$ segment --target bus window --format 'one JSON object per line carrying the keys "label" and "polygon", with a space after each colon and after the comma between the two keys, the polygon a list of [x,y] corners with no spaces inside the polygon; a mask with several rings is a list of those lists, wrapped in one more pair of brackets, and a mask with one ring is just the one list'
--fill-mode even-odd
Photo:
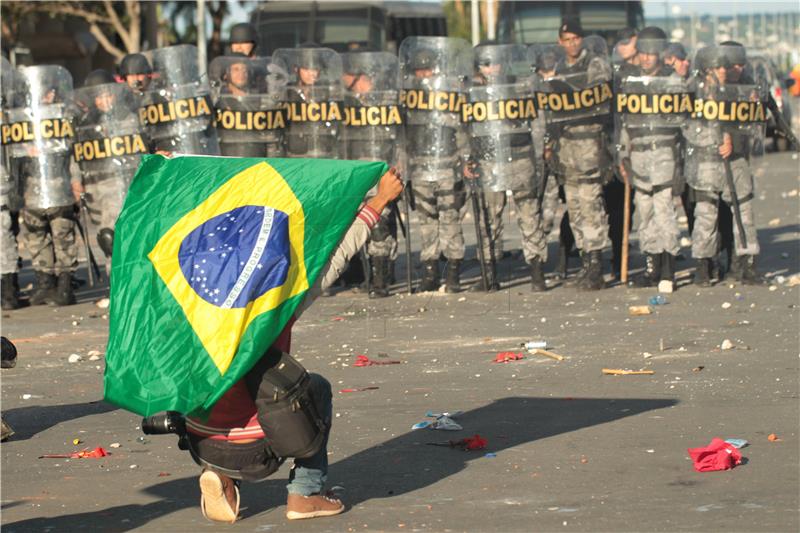
{"label": "bus window", "polygon": [[588,32],[599,31],[619,30],[628,26],[628,18],[626,6],[622,3],[604,2],[586,2],[578,5],[579,16],[583,29]]}
{"label": "bus window", "polygon": [[555,3],[529,4],[518,4],[514,5],[513,33],[515,37],[515,42],[524,43],[536,43],[555,42],[558,38],[558,30],[562,17],[561,5]]}

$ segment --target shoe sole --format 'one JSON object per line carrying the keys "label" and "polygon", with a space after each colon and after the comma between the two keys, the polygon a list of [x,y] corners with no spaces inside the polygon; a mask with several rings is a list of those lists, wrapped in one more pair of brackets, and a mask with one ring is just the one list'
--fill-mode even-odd
{"label": "shoe sole", "polygon": [[[238,516],[238,509],[232,509],[225,495],[223,487],[222,480],[214,472],[206,471],[200,477],[199,481],[201,493],[201,507],[204,517],[211,521],[227,523],[235,523]],[[238,490],[237,492],[237,508],[238,506]]]}
{"label": "shoe sole", "polygon": [[343,505],[341,508],[334,510],[321,510],[304,513],[299,512],[295,511],[287,511],[286,516],[288,520],[297,520],[313,518],[320,517],[332,516],[340,514],[346,509]]}

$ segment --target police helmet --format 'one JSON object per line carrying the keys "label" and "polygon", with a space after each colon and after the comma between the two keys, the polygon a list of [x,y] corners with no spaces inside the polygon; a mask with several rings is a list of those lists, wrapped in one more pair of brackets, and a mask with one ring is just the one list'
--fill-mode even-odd
{"label": "police helmet", "polygon": [[645,28],[638,33],[636,44],[636,50],[641,53],[648,54],[660,54],[667,48],[667,34],[659,27],[652,26]]}
{"label": "police helmet", "polygon": [[499,62],[496,53],[495,54],[493,48],[497,43],[493,40],[488,40],[480,43],[475,47],[474,54],[474,65],[476,69],[481,66],[490,66]]}
{"label": "police helmet", "polygon": [[417,50],[411,58],[410,63],[411,70],[419,70],[434,69],[436,62],[436,54],[433,50],[422,48],[424,49]]}
{"label": "police helmet", "polygon": [[257,43],[257,33],[255,28],[250,23],[240,23],[235,25],[231,28],[229,41],[232,43]]}
{"label": "police helmet", "polygon": [[152,68],[148,60],[144,55],[137,53],[132,54],[129,54],[124,57],[120,65],[120,75],[125,76],[139,74],[152,74]]}
{"label": "police helmet", "polygon": [[706,71],[713,68],[723,67],[727,68],[731,65],[728,59],[718,46],[707,46],[698,51],[695,58],[695,67],[700,71]]}
{"label": "police helmet", "polygon": [[117,82],[111,73],[103,69],[98,69],[91,72],[87,77],[84,82],[84,86],[89,87],[106,84],[112,84]]}
{"label": "police helmet", "polygon": [[745,47],[741,43],[734,41],[726,41],[719,45],[721,52],[726,58],[731,65],[743,65],[747,63]]}
{"label": "police helmet", "polygon": [[314,42],[307,42],[299,45],[296,49],[299,51],[298,56],[297,67],[306,69],[321,70],[324,68],[324,61],[321,54],[317,53],[316,50],[320,48],[320,45]]}

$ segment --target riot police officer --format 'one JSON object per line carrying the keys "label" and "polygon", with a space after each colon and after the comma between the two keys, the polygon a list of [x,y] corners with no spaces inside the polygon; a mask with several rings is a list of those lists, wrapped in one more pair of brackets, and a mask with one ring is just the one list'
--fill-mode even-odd
{"label": "riot police officer", "polygon": [[[18,277],[20,259],[17,238],[19,227],[18,223],[21,200],[19,193],[18,172],[13,172],[10,168],[7,151],[5,146],[8,139],[4,137],[0,146],[0,267],[2,271],[2,310],[11,310],[20,308]],[[14,69],[4,56],[0,60],[2,69],[0,75],[0,126],[8,123],[8,109],[13,105],[14,93]]]}
{"label": "riot police officer", "polygon": [[286,113],[283,107],[287,77],[286,70],[269,58],[258,57],[251,59],[237,53],[236,55],[215,58],[209,66],[209,72],[219,72],[219,78],[211,80],[217,118],[216,123],[222,155],[244,157],[281,157],[283,153],[283,136],[286,125]]}
{"label": "riot police officer", "polygon": [[[360,50],[342,54],[345,120],[342,134],[343,158],[352,160],[383,161],[393,167],[399,163],[402,152],[402,120],[399,105],[399,93],[398,62],[396,56],[388,53]],[[394,276],[394,266],[397,255],[397,211],[391,203],[381,214],[380,219],[371,232],[366,248],[371,270],[370,282],[370,298],[380,298],[389,296],[389,285]],[[371,191],[368,197],[375,193]]]}
{"label": "riot police officer", "polygon": [[[602,250],[608,243],[608,224],[602,193],[603,182],[610,167],[610,158],[606,148],[607,130],[610,124],[612,70],[605,50],[584,46],[583,30],[576,21],[564,20],[559,29],[559,45],[563,48],[564,56],[556,65],[554,75],[544,90],[549,90],[547,116],[550,137],[555,140],[546,149],[545,157],[555,157],[563,182],[571,226],[581,253],[583,267],[576,280],[577,288],[584,290],[598,290],[604,288]],[[581,103],[573,106],[562,105],[571,99]],[[582,93],[590,97],[582,101]]]}
{"label": "riot police officer", "polygon": [[288,121],[286,135],[286,152],[288,157],[329,158],[334,159],[339,157],[339,136],[343,119],[342,104],[343,92],[341,84],[342,72],[341,58],[334,50],[321,47],[313,43],[307,43],[296,49],[277,49],[273,55],[273,61],[285,64],[290,76],[290,81],[287,86],[287,99]]}
{"label": "riot police officer", "polygon": [[139,95],[147,91],[152,79],[152,68],[148,59],[143,55],[139,53],[125,55],[120,64],[119,71],[125,82],[128,86],[135,94]]}
{"label": "riot police officer", "polygon": [[447,292],[460,292],[460,271],[465,249],[460,212],[465,203],[466,196],[462,174],[468,158],[467,138],[461,124],[460,114],[472,68],[471,64],[472,50],[468,43],[462,39],[441,37],[408,37],[402,42],[399,53],[401,68],[401,103],[405,110],[405,134],[407,141],[408,174],[412,183],[415,206],[421,225],[423,273],[419,291],[437,290],[440,284],[439,257],[442,253],[447,260],[445,288]]}
{"label": "riot police officer", "polygon": [[[731,206],[736,224],[733,233],[739,280],[745,284],[759,284],[764,282],[755,269],[755,258],[759,252],[753,209],[754,185],[750,159],[759,154],[763,146],[766,112],[764,103],[767,98],[766,82],[747,74],[745,47],[736,44],[705,47],[697,52],[695,59],[696,76],[692,79],[696,99],[710,104],[695,107],[701,109],[685,128],[686,148],[687,182],[695,191],[696,202],[694,230],[692,234],[692,254],[697,261],[695,283],[701,286],[710,286],[712,277],[713,261],[719,250],[719,236],[718,215],[720,200]],[[728,114],[713,112],[715,108],[728,108]],[[737,113],[729,112],[735,108]]]}
{"label": "riot police officer", "polygon": [[82,88],[75,91],[75,102],[83,108],[81,116],[75,121],[75,141],[73,145],[73,157],[80,169],[86,191],[85,199],[92,222],[98,229],[97,242],[107,258],[107,270],[110,270],[110,260],[113,249],[114,226],[121,210],[127,190],[138,167],[140,156],[148,152],[148,143],[138,119],[135,97],[127,85],[116,83],[109,71],[97,70],[89,74]]}
{"label": "riot police officer", "polygon": [[75,303],[72,285],[72,274],[77,268],[76,223],[74,205],[83,188],[78,177],[72,175],[70,151],[74,134],[71,122],[71,114],[66,103],[72,89],[72,79],[68,71],[59,66],[43,65],[21,68],[18,72],[18,84],[16,107],[9,111],[10,133],[7,145],[12,165],[16,165],[21,179],[24,205],[22,210],[23,236],[36,275],[33,295],[29,298],[31,305],[50,303],[58,305],[69,305]]}
{"label": "riot police officer", "polygon": [[[679,231],[673,193],[680,168],[679,161],[680,129],[689,117],[691,103],[686,85],[681,77],[670,67],[664,64],[663,55],[667,47],[667,36],[661,28],[647,27],[639,32],[636,44],[639,60],[638,67],[626,70],[618,82],[617,107],[621,146],[624,152],[619,172],[631,182],[636,191],[635,200],[639,221],[638,227],[639,245],[646,258],[646,270],[636,283],[643,287],[658,286],[661,292],[672,292],[674,285],[675,263],[679,248]],[[676,105],[667,106],[658,104],[671,96]]]}
{"label": "riot police officer", "polygon": [[[489,291],[499,289],[495,262],[502,256],[503,212],[507,202],[506,191],[511,191],[523,240],[523,255],[530,266],[532,291],[544,291],[546,287],[542,268],[547,256],[546,241],[541,222],[541,168],[533,141],[533,122],[536,117],[534,92],[528,64],[527,50],[522,45],[503,45],[485,43],[475,48],[475,76],[462,117],[467,120],[471,149],[471,161],[476,165],[464,173],[469,177],[480,179],[473,193],[485,197],[485,205],[479,209],[483,236],[483,256],[487,262],[484,268]],[[478,284],[472,288],[480,291],[484,285]]]}
{"label": "riot police officer", "polygon": [[256,29],[252,24],[244,22],[236,24],[232,26],[229,34],[230,52],[233,54],[241,54],[249,58],[256,58],[256,50],[258,42],[258,37]]}
{"label": "riot police officer", "polygon": [[207,79],[199,74],[197,48],[191,45],[176,45],[149,51],[144,54],[153,69],[153,79],[147,84],[140,100],[139,117],[153,145],[154,150],[199,155],[219,155],[220,151],[214,120],[213,104]]}

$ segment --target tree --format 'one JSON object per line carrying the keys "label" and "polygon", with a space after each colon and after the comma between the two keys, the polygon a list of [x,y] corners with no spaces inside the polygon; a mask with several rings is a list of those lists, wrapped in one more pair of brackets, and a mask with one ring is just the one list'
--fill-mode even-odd
{"label": "tree", "polygon": [[[2,1],[3,12],[2,35],[4,40],[11,43],[16,42],[18,35],[18,25],[22,17],[35,13],[45,13],[52,16],[73,17],[85,20],[89,26],[89,31],[97,40],[102,47],[118,61],[127,54],[140,51],[141,41],[141,0],[127,0],[115,2],[107,0],[101,2],[79,1],[72,1],[23,2],[17,1]],[[121,47],[116,45],[121,41]]]}

